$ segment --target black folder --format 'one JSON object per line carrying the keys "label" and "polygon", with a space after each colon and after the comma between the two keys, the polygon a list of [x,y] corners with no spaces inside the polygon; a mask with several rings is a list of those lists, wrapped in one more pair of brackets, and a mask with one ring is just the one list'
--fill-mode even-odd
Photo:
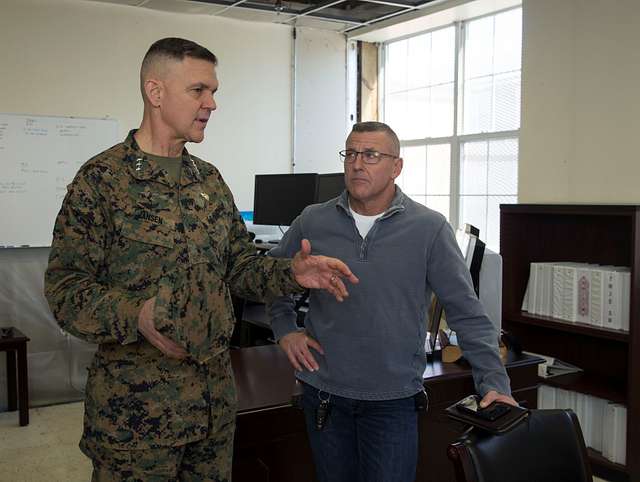
{"label": "black folder", "polygon": [[479,408],[480,399],[477,395],[472,395],[452,405],[445,409],[447,415],[451,418],[471,425],[494,434],[500,434],[508,431],[526,418],[529,414],[529,410],[518,406],[514,406],[501,402],[495,402],[485,408]]}

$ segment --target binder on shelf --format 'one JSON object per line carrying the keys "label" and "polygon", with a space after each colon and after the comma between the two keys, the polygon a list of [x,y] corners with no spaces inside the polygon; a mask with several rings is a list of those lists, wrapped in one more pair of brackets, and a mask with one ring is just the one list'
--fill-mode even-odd
{"label": "binder on shelf", "polygon": [[553,291],[553,263],[538,263],[538,271],[539,279],[541,282],[541,292],[539,313],[545,316],[551,316],[552,311]]}
{"label": "binder on shelf", "polygon": [[590,314],[591,304],[590,300],[591,296],[591,269],[589,265],[582,265],[576,268],[576,274],[577,278],[576,287],[576,322],[587,324],[591,324],[591,318]]}
{"label": "binder on shelf", "polygon": [[613,460],[616,463],[624,465],[626,464],[626,446],[627,414],[627,408],[619,404],[613,404],[614,410],[614,437]]}
{"label": "binder on shelf", "polygon": [[615,427],[615,409],[614,404],[608,403],[605,407],[603,423],[602,446],[602,455],[607,459],[613,461],[615,457],[615,444],[616,440]]}
{"label": "binder on shelf", "polygon": [[620,294],[622,287],[621,277],[618,271],[611,269],[606,271],[605,298],[605,313],[603,323],[603,327],[611,329],[621,329],[622,325],[620,307],[621,303]]}
{"label": "binder on shelf", "polygon": [[619,330],[629,331],[630,299],[630,269],[626,267],[612,266],[600,266],[592,264],[569,262],[531,262],[528,282],[522,304],[522,310],[534,314],[549,316],[566,321]]}
{"label": "binder on shelf", "polygon": [[586,408],[587,410],[585,427],[587,435],[585,435],[586,444],[597,451],[602,452],[602,441],[604,413],[607,401],[599,397],[589,396],[587,400]]}
{"label": "binder on shelf", "polygon": [[591,269],[591,281],[590,304],[590,324],[596,327],[603,327],[605,310],[604,297],[606,286],[606,275],[604,270],[599,267],[595,267]]}
{"label": "binder on shelf", "polygon": [[576,393],[576,408],[575,412],[579,421],[580,425],[583,430],[583,436],[585,439],[586,444],[586,437],[584,434],[585,426],[587,422],[587,402],[589,395],[582,393]]}
{"label": "binder on shelf", "polygon": [[543,384],[539,387],[538,398],[538,408],[551,409],[572,409],[576,414],[581,426],[586,445],[601,453],[603,457],[613,462],[624,465],[626,464],[627,437],[627,409],[624,405],[587,394],[576,392]]}
{"label": "binder on shelf", "polygon": [[569,391],[561,388],[556,388],[556,398],[557,408],[568,408],[573,409],[570,403]]}
{"label": "binder on shelf", "polygon": [[536,283],[534,289],[534,298],[535,302],[533,308],[533,312],[537,314],[542,314],[543,299],[544,293],[543,284],[544,286],[544,277],[543,272],[542,263],[536,262],[532,267],[536,272],[535,279]]}
{"label": "binder on shelf", "polygon": [[621,329],[628,332],[630,327],[630,296],[631,278],[629,269],[621,272],[622,280],[621,303]]}
{"label": "binder on shelf", "polygon": [[565,263],[563,267],[564,276],[563,293],[563,314],[562,319],[573,322],[577,321],[577,306],[578,276],[576,264],[570,263]]}
{"label": "binder on shelf", "polygon": [[536,292],[535,292],[537,281],[537,263],[533,262],[530,265],[529,279],[527,285],[523,302],[522,309],[523,311],[527,311],[531,313],[536,313]]}
{"label": "binder on shelf", "polygon": [[563,318],[564,274],[563,267],[555,263],[552,268],[553,286],[552,307],[551,316],[559,319]]}
{"label": "binder on shelf", "polygon": [[602,449],[602,455],[610,461],[624,465],[626,462],[626,438],[627,412],[626,408],[622,405],[614,403],[608,403],[605,408],[603,424]]}
{"label": "binder on shelf", "polygon": [[552,409],[556,408],[556,389],[548,385],[541,384],[538,389],[538,400],[537,407],[543,409]]}

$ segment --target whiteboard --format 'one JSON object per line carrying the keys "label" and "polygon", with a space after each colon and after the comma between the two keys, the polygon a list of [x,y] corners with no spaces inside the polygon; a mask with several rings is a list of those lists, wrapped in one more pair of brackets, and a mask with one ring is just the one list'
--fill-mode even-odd
{"label": "whiteboard", "polygon": [[82,164],[95,155],[118,142],[118,122],[114,119],[100,119],[9,114],[0,113],[0,247],[42,247],[51,245],[53,226],[68,185]]}

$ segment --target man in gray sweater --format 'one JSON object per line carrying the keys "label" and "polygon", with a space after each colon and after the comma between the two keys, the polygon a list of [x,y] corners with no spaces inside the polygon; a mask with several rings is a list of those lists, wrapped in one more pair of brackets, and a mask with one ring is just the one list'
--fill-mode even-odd
{"label": "man in gray sweater", "polygon": [[292,298],[278,298],[269,307],[273,331],[280,345],[297,371],[296,375],[304,387],[303,406],[318,477],[321,482],[409,482],[415,479],[418,445],[416,398],[423,394],[423,375],[426,364],[425,345],[427,312],[432,292],[438,296],[445,309],[449,326],[456,331],[465,356],[472,366],[475,385],[484,406],[496,400],[517,404],[510,395],[510,384],[498,352],[496,331],[475,294],[470,275],[456,242],[452,228],[443,216],[408,198],[394,183],[403,165],[397,135],[386,125],[375,121],[355,124],[343,152],[346,191],[337,199],[305,208],[270,255],[281,257],[294,255],[302,239],[310,240],[315,254],[328,254],[344,260],[360,280],[342,304],[323,292],[311,293],[304,331],[297,330]]}

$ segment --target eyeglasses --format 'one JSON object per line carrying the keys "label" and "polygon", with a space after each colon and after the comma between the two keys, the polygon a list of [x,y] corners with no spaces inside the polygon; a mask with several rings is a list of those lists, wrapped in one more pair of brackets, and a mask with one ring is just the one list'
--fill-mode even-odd
{"label": "eyeglasses", "polygon": [[339,155],[342,161],[346,163],[352,163],[356,160],[358,155],[361,155],[364,163],[367,164],[376,164],[380,162],[383,157],[397,158],[397,156],[389,154],[379,152],[374,150],[358,151],[350,149],[339,151]]}

